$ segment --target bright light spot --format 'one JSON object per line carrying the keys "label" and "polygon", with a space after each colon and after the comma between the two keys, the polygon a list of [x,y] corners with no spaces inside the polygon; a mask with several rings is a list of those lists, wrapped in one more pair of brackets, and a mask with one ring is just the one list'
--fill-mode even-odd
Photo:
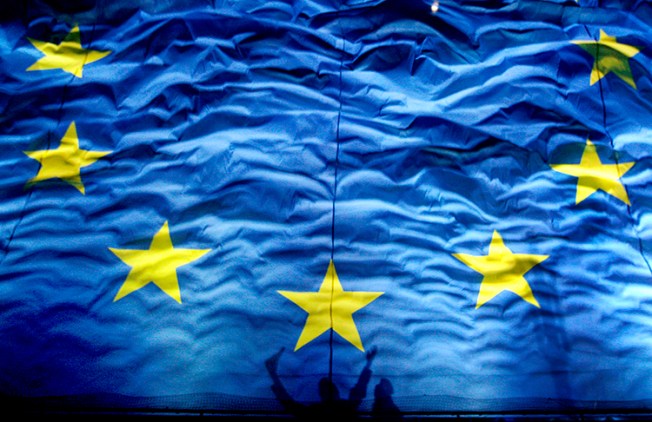
{"label": "bright light spot", "polygon": [[439,10],[439,2],[438,0],[434,0],[434,1],[431,6],[431,10],[434,14],[435,13]]}

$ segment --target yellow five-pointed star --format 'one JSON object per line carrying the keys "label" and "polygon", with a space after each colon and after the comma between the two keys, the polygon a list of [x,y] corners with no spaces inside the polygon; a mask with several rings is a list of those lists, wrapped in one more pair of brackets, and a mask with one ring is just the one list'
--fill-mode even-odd
{"label": "yellow five-pointed star", "polygon": [[640,52],[639,48],[626,44],[618,43],[615,37],[610,36],[600,29],[600,39],[597,41],[572,41],[581,47],[594,57],[594,63],[590,79],[590,85],[593,85],[610,72],[613,72],[631,86],[636,89],[636,85],[634,81],[628,59]]}
{"label": "yellow five-pointed star", "polygon": [[31,158],[40,162],[41,166],[36,176],[27,182],[27,186],[31,186],[37,182],[54,178],[62,179],[75,187],[83,194],[86,192],[80,176],[80,169],[90,165],[100,158],[110,153],[110,151],[102,152],[84,150],[79,148],[79,142],[76,127],[74,122],[72,122],[61,140],[58,148],[51,150],[25,151],[24,153]]}
{"label": "yellow five-pointed star", "polygon": [[361,339],[353,319],[353,313],[366,306],[380,296],[384,292],[344,292],[336,272],[333,261],[331,260],[325,276],[318,292],[299,292],[277,291],[282,295],[294,303],[308,313],[306,322],[294,350],[296,351],[325,332],[331,329],[360,350],[364,351]]}
{"label": "yellow five-pointed star", "polygon": [[152,282],[172,298],[181,303],[180,291],[176,272],[177,268],[198,259],[211,250],[186,249],[174,248],[171,239],[167,220],[160,230],[154,236],[148,250],[119,249],[109,248],[115,255],[132,268],[123,284],[114,299],[114,303],[129,294],[138,290]]}
{"label": "yellow five-pointed star", "polygon": [[81,39],[79,27],[75,25],[60,44],[56,44],[37,40],[29,38],[28,39],[35,47],[45,55],[29,67],[27,71],[41,70],[60,69],[81,78],[84,66],[101,59],[111,53],[111,51],[101,51],[88,49],[84,49],[81,45]]}
{"label": "yellow five-pointed star", "polygon": [[588,138],[581,160],[579,164],[561,164],[551,165],[552,169],[559,172],[573,176],[578,177],[576,196],[576,204],[578,204],[599,189],[619,199],[629,205],[630,204],[626,190],[619,179],[623,175],[636,163],[629,162],[614,164],[602,164],[595,146]]}
{"label": "yellow five-pointed star", "polygon": [[548,258],[548,255],[515,254],[505,246],[502,238],[498,232],[494,231],[489,249],[489,254],[485,256],[476,256],[458,253],[452,255],[471,268],[484,275],[477,298],[476,309],[480,307],[503,291],[511,291],[527,302],[539,308],[541,308],[533,293],[529,284],[524,276],[531,268]]}

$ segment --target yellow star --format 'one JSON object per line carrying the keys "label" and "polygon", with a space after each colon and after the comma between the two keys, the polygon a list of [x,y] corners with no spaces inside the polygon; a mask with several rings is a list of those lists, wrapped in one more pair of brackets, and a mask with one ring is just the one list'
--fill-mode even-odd
{"label": "yellow star", "polygon": [[593,85],[610,72],[614,72],[619,77],[635,89],[636,89],[628,59],[640,52],[639,48],[626,44],[618,43],[615,37],[610,36],[600,29],[600,37],[599,41],[571,41],[578,45],[594,57],[594,63],[590,79],[590,85]]}
{"label": "yellow star", "polygon": [[72,121],[60,142],[60,146],[56,149],[52,150],[26,151],[24,153],[31,158],[40,162],[41,166],[36,176],[27,182],[27,188],[40,181],[55,178],[61,179],[77,188],[83,194],[86,192],[80,176],[80,169],[92,164],[100,158],[110,153],[110,151],[104,152],[97,152],[84,150],[79,148],[79,142],[76,127]]}
{"label": "yellow star", "polygon": [[114,299],[115,302],[152,282],[172,298],[181,303],[180,291],[176,271],[178,267],[185,265],[199,258],[211,250],[209,249],[199,250],[174,248],[171,239],[167,220],[162,227],[154,236],[148,250],[108,248],[115,255],[132,268],[123,284]]}
{"label": "yellow star", "polygon": [[476,256],[465,254],[453,254],[453,256],[461,261],[471,268],[484,275],[477,298],[476,309],[480,307],[503,291],[511,291],[527,302],[539,308],[541,308],[524,276],[531,268],[548,258],[548,255],[515,254],[505,246],[502,238],[498,232],[494,231],[489,248],[489,254],[485,256]]}
{"label": "yellow star", "polygon": [[619,180],[635,163],[631,162],[612,164],[602,164],[599,157],[595,145],[588,139],[579,164],[561,164],[551,165],[552,169],[559,172],[573,176],[578,177],[576,196],[576,205],[599,189],[619,199],[629,205],[630,204],[626,190]]}
{"label": "yellow star", "polygon": [[107,56],[112,51],[103,51],[84,49],[81,45],[81,39],[79,27],[75,25],[60,44],[56,44],[27,38],[34,46],[45,55],[29,67],[26,71],[60,69],[81,78],[83,69],[86,64],[90,64]]}
{"label": "yellow star", "polygon": [[360,337],[353,319],[353,313],[366,306],[380,296],[384,292],[344,292],[336,272],[333,261],[331,260],[325,276],[318,292],[299,292],[277,291],[282,295],[294,303],[308,313],[306,322],[294,350],[296,351],[325,332],[331,329],[360,350],[364,351]]}

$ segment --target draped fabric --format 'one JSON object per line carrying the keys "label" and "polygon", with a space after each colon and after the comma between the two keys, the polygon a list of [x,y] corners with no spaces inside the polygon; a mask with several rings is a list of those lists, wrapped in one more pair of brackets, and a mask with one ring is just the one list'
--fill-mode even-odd
{"label": "draped fabric", "polygon": [[372,414],[379,408],[413,414],[646,410],[652,402],[652,132],[652,6],[648,1],[544,0],[503,1],[343,0],[87,1],[12,1],[0,7],[0,393],[7,402],[69,410],[158,411],[282,414],[319,402],[320,379],[330,380],[357,413]]}

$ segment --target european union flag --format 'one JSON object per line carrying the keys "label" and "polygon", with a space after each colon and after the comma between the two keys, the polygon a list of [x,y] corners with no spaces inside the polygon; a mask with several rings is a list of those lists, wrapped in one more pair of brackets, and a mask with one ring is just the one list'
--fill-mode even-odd
{"label": "european union flag", "polygon": [[542,0],[298,0],[76,1],[44,1],[0,5],[0,328],[0,393],[6,402],[44,411],[284,415],[344,415],[383,416],[647,411],[652,405],[652,174],[652,6],[648,1]]}

